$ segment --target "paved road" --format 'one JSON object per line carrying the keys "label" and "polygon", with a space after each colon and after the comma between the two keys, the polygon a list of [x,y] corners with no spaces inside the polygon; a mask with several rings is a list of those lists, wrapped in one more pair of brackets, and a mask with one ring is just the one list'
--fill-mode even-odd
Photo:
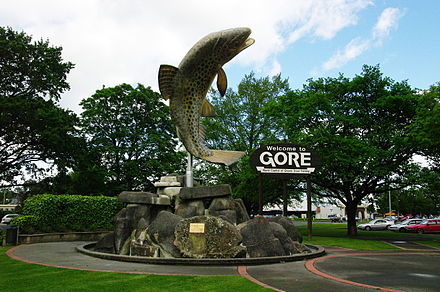
{"label": "paved road", "polygon": [[22,245],[8,252],[10,256],[23,261],[67,268],[119,272],[164,274],[169,275],[242,275],[283,291],[375,291],[379,290],[388,291],[440,291],[440,250],[408,243],[399,243],[401,250],[373,251],[369,252],[327,247],[328,255],[323,257],[305,261],[245,267],[225,266],[208,267],[204,266],[150,265],[146,264],[122,262],[100,259],[81,254],[75,251],[76,246],[85,244],[85,242],[61,242],[57,243],[44,243],[28,245]]}

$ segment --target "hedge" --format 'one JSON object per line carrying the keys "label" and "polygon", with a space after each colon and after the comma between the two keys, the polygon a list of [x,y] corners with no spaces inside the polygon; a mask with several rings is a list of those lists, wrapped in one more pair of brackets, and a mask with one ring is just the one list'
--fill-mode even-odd
{"label": "hedge", "polygon": [[25,200],[22,213],[24,216],[17,217],[12,220],[12,223],[20,225],[21,233],[39,233],[85,231],[111,230],[113,226],[113,218],[123,207],[123,203],[119,202],[116,197],[96,196],[60,195],[42,194],[44,195],[36,195]]}

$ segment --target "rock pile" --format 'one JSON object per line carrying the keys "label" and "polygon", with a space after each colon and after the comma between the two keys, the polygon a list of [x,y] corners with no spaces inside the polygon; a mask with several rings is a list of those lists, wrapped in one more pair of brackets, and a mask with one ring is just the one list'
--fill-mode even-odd
{"label": "rock pile", "polygon": [[291,221],[285,217],[278,217],[268,220],[258,217],[251,220],[242,201],[231,197],[231,189],[229,185],[185,187],[182,176],[166,176],[154,184],[158,189],[156,194],[145,192],[122,192],[117,198],[128,205],[115,216],[115,230],[96,244],[97,251],[109,252],[124,255],[133,255],[155,257],[224,258],[281,256],[309,252],[308,248],[302,244],[302,238]]}

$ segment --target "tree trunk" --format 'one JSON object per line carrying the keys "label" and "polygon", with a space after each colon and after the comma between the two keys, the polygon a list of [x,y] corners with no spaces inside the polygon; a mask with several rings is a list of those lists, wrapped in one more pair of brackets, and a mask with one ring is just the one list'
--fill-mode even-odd
{"label": "tree trunk", "polygon": [[355,201],[350,201],[346,203],[347,221],[347,232],[348,236],[357,236],[356,214],[357,208],[357,202]]}

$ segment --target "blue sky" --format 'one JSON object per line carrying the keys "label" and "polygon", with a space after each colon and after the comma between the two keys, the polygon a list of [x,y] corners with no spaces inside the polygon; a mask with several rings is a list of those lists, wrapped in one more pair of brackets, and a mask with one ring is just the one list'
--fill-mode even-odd
{"label": "blue sky", "polygon": [[291,88],[301,88],[308,78],[335,77],[341,72],[348,78],[360,73],[363,64],[373,65],[380,64],[383,73],[397,81],[407,80],[412,87],[426,89],[440,80],[440,0],[376,0],[240,0],[211,1],[207,0],[168,0],[154,1],[132,0],[90,0],[86,1],[38,0],[0,0],[0,26],[10,26],[19,31],[23,30],[37,39],[41,38],[48,39],[52,45],[63,46],[63,58],[76,64],[68,78],[72,90],[62,95],[61,105],[80,113],[79,101],[88,97],[104,85],[108,87],[124,83],[142,83],[158,91],[157,72],[160,64],[177,65],[193,44],[208,33],[232,27],[246,26],[251,28],[256,42],[225,66],[230,85],[234,90],[245,74],[254,71],[259,77],[279,73],[290,82]]}
{"label": "blue sky", "polygon": [[[367,7],[358,13],[358,23],[340,30],[333,38],[323,39],[312,35],[308,35],[298,40],[277,56],[278,61],[281,66],[281,75],[288,78],[292,88],[301,88],[308,78],[328,77],[336,77],[340,72],[349,77],[360,74],[363,64],[372,65],[379,64],[383,73],[397,81],[407,80],[411,86],[425,90],[435,83],[440,81],[440,1],[403,1],[375,1],[373,5]],[[372,36],[374,28],[383,12],[389,8],[396,9],[398,15],[388,34],[379,41],[373,41]],[[342,63],[329,68],[323,68],[324,64],[339,53],[343,53],[349,43],[356,42],[370,42],[364,50],[360,50],[359,55]],[[239,70],[241,74],[246,74],[247,71],[256,69],[248,66]],[[268,72],[259,72],[262,76]]]}

